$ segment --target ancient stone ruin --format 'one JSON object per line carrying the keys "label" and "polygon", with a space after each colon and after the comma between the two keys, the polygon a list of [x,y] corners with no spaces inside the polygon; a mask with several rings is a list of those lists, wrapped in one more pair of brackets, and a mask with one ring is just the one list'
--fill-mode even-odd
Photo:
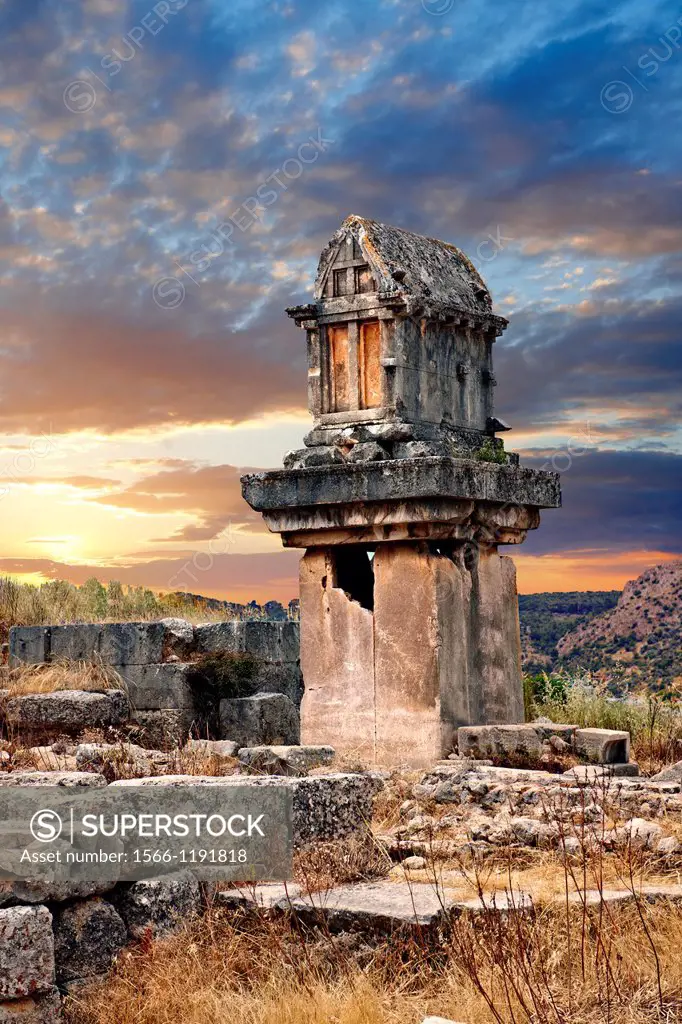
{"label": "ancient stone ruin", "polygon": [[243,477],[243,496],[287,546],[305,549],[300,568],[301,662],[305,684],[301,723],[303,743],[331,743],[335,749],[377,762],[399,759],[424,767],[453,749],[458,726],[523,722],[524,715],[514,562],[498,553],[499,544],[519,544],[540,522],[540,509],[560,507],[558,475],[521,468],[517,454],[507,453],[497,434],[510,428],[494,416],[492,346],[508,322],[494,313],[488,288],[464,253],[449,244],[351,215],[334,236],[321,256],[313,302],[286,311],[307,334],[309,408],[315,422],[302,450],[288,454],[283,469]]}

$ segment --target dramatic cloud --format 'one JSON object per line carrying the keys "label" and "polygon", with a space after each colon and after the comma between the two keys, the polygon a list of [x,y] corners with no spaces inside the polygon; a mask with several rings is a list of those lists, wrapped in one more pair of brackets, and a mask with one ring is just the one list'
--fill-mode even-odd
{"label": "dramatic cloud", "polygon": [[125,490],[99,498],[102,503],[149,514],[174,513],[188,513],[197,517],[198,522],[185,527],[168,540],[193,541],[210,540],[218,536],[228,525],[239,526],[246,524],[262,532],[267,531],[261,516],[253,512],[241,496],[240,476],[250,471],[227,465],[198,467],[190,464],[142,478]]}

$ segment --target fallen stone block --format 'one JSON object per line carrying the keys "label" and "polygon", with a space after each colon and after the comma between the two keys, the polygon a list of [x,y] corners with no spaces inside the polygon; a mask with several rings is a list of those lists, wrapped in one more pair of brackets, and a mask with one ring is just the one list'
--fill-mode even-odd
{"label": "fallen stone block", "polygon": [[78,979],[93,977],[106,973],[127,941],[126,925],[112,904],[98,897],[70,904],[56,913],[55,920],[55,958],[57,982],[61,984]]}
{"label": "fallen stone block", "polygon": [[671,857],[679,854],[682,850],[682,843],[674,836],[661,838],[656,845],[656,852],[665,857]]}
{"label": "fallen stone block", "polygon": [[586,729],[577,729],[575,735],[575,747],[577,755],[596,764],[621,764],[629,762],[630,750],[630,736],[628,732],[603,729],[590,728]]}
{"label": "fallen stone block", "polygon": [[5,704],[5,715],[8,723],[18,728],[76,733],[88,728],[99,728],[122,725],[130,719],[130,705],[126,694],[118,689],[101,692],[65,690],[48,693],[36,693],[10,697]]}
{"label": "fallen stone block", "polygon": [[618,838],[632,846],[638,848],[653,849],[663,835],[663,830],[657,823],[642,818],[633,818],[620,828],[616,830]]}
{"label": "fallen stone block", "polygon": [[49,992],[42,994],[8,1002],[0,1002],[0,1024],[58,1024],[62,1021],[61,1006],[61,997],[58,989],[54,986]]}
{"label": "fallen stone block", "polygon": [[384,881],[343,886],[304,897],[299,897],[291,901],[292,911],[303,924],[324,926],[334,933],[351,931],[379,937],[401,933],[406,937],[425,937],[431,934],[434,938],[439,926],[445,921],[449,910],[455,906],[454,901],[429,883],[398,883]]}
{"label": "fallen stone block", "polygon": [[250,768],[268,774],[305,774],[309,769],[323,765],[331,764],[335,755],[334,748],[327,746],[256,746],[239,749],[238,755],[240,762]]}
{"label": "fallen stone block", "polygon": [[55,786],[67,788],[93,787],[97,788],[106,787],[107,783],[105,778],[100,774],[95,773],[59,771],[16,771],[0,773],[0,787],[36,787]]}
{"label": "fallen stone block", "polygon": [[493,725],[462,727],[458,729],[458,752],[461,757],[482,758],[496,756],[525,756],[539,758],[542,754],[542,741],[536,729],[530,725]]}
{"label": "fallen stone block", "polygon": [[85,881],[63,881],[47,880],[45,881],[28,881],[11,883],[13,897],[17,902],[32,904],[50,902],[63,902],[74,899],[83,899],[97,895],[101,895],[111,890],[115,886],[115,881],[103,881],[99,882]]}
{"label": "fallen stone block", "polygon": [[264,745],[287,745],[298,744],[300,736],[300,720],[298,711],[290,699],[284,694],[256,694],[251,697],[223,700],[220,703],[220,725],[221,735],[236,742],[242,747]]}
{"label": "fallen stone block", "polygon": [[199,914],[201,907],[201,895],[198,880],[188,871],[181,871],[158,878],[143,880],[121,888],[115,900],[119,913],[131,938],[139,939],[146,935],[160,936],[171,933]]}
{"label": "fallen stone block", "polygon": [[279,776],[193,776],[187,775],[161,776],[136,780],[122,780],[111,783],[111,787],[132,786],[176,786],[209,785],[246,787],[283,786],[292,791],[294,844],[299,847],[318,840],[327,841],[341,839],[353,835],[366,835],[370,832],[373,798],[378,791],[376,781],[367,775],[341,773],[300,778]]}
{"label": "fallen stone block", "polygon": [[613,906],[624,906],[632,904],[639,900],[650,904],[665,903],[679,906],[682,902],[682,885],[651,885],[637,886],[633,889],[597,889],[581,891],[570,893],[567,897],[563,896],[556,900],[557,903],[566,902],[579,906],[596,907],[605,904]]}
{"label": "fallen stone block", "polygon": [[667,766],[661,771],[650,777],[650,782],[669,782],[678,784],[682,783],[682,761],[679,761],[674,764]]}
{"label": "fallen stone block", "polygon": [[218,653],[247,654],[267,662],[276,663],[295,663],[299,660],[300,646],[300,624],[293,621],[276,621],[235,620],[225,622],[201,624],[195,627],[196,649],[199,654],[214,654]]}
{"label": "fallen stone block", "polygon": [[52,916],[45,906],[33,907],[14,907],[0,910],[0,1000],[20,999],[38,994],[51,992],[55,983],[55,964]]}
{"label": "fallen stone block", "polygon": [[413,871],[422,870],[427,867],[427,861],[424,856],[416,855],[411,855],[401,861],[401,866],[407,871]]}

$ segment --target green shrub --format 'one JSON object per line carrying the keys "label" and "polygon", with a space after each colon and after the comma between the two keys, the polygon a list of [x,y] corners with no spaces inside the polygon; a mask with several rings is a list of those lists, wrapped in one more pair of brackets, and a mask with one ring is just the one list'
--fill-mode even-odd
{"label": "green shrub", "polygon": [[481,446],[475,454],[476,460],[492,463],[501,464],[506,464],[507,458],[503,446],[497,446],[492,437],[487,437]]}
{"label": "green shrub", "polygon": [[205,716],[209,716],[217,712],[220,700],[248,697],[257,691],[256,677],[261,663],[253,655],[243,654],[220,653],[203,657],[195,662],[190,682],[194,692],[198,711]]}

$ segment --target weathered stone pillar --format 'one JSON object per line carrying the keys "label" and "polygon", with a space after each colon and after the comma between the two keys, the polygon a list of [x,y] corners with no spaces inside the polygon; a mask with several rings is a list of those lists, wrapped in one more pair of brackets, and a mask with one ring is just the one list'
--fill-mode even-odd
{"label": "weathered stone pillar", "polygon": [[428,543],[402,543],[379,546],[374,558],[375,580],[374,645],[376,761],[387,764],[398,759],[426,766],[445,749],[451,749],[456,729],[469,720],[467,668],[468,636],[468,597],[469,583],[457,562],[445,555],[430,552]]}

